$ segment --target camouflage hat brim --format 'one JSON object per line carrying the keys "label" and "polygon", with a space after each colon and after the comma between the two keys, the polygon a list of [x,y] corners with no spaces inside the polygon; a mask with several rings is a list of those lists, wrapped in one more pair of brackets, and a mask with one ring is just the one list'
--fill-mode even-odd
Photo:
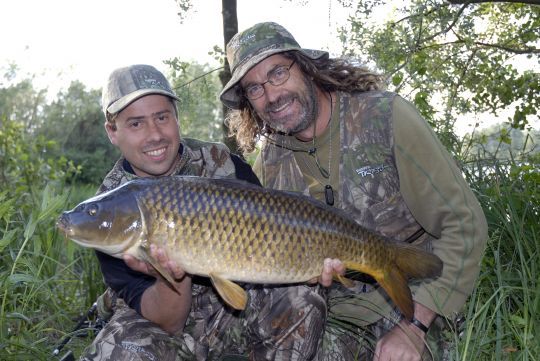
{"label": "camouflage hat brim", "polygon": [[292,46],[290,47],[284,47],[273,49],[268,49],[260,53],[249,58],[246,62],[238,64],[235,69],[232,70],[232,77],[228,83],[225,86],[220,94],[220,100],[228,107],[232,109],[240,109],[240,96],[236,90],[237,85],[247,72],[248,72],[259,63],[270,56],[281,53],[291,51],[299,51],[311,59],[318,59],[329,56],[328,52],[320,50],[304,49]]}
{"label": "camouflage hat brim", "polygon": [[160,95],[164,95],[177,101],[181,101],[177,96],[172,94],[168,91],[159,89],[141,89],[130,93],[127,95],[119,99],[106,108],[105,111],[111,114],[115,114],[123,110],[129,105],[135,101],[147,95],[155,94]]}

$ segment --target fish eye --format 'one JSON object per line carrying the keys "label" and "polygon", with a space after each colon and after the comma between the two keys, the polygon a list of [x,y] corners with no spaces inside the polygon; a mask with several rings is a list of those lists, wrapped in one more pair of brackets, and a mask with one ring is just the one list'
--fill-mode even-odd
{"label": "fish eye", "polygon": [[95,216],[97,213],[98,209],[97,205],[93,204],[89,206],[87,211],[90,216]]}

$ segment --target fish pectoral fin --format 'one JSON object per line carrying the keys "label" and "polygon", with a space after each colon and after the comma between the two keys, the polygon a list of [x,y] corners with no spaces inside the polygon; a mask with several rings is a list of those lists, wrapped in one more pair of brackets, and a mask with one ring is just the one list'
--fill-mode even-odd
{"label": "fish pectoral fin", "polygon": [[403,315],[409,320],[411,320],[414,314],[414,306],[410,289],[408,285],[408,280],[398,267],[391,268],[380,270],[372,270],[366,266],[352,262],[345,262],[346,268],[362,272],[368,274],[374,278],[387,293],[394,303],[400,310]]}
{"label": "fish pectoral fin", "polygon": [[231,281],[226,279],[215,273],[209,273],[209,276],[215,288],[224,301],[233,308],[237,310],[244,310],[246,306],[247,302],[247,295],[243,288],[242,288],[237,284]]}
{"label": "fish pectoral fin", "polygon": [[350,288],[354,287],[354,283],[353,281],[348,279],[342,275],[337,273],[334,273],[333,275],[333,279],[338,282],[342,283],[345,287]]}
{"label": "fish pectoral fin", "polygon": [[146,262],[151,264],[154,268],[163,278],[169,282],[171,287],[176,290],[175,283],[175,282],[172,277],[151,255],[148,249],[145,247],[141,245],[138,249],[140,257],[140,258]]}

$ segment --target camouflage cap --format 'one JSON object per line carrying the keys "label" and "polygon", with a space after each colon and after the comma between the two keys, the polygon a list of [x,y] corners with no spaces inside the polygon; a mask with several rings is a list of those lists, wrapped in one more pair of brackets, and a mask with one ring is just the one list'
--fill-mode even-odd
{"label": "camouflage cap", "polygon": [[146,95],[153,94],[159,94],[164,95],[176,100],[180,100],[178,99],[164,75],[154,67],[149,65],[138,64],[116,69],[110,75],[107,83],[104,87],[102,93],[102,105],[104,113],[114,114],[119,112],[136,100]]}
{"label": "camouflage cap", "polygon": [[313,60],[323,57],[328,57],[328,52],[319,50],[303,49],[289,32],[285,28],[278,24],[273,22],[265,22],[259,23],[243,31],[236,34],[229,42],[226,48],[228,61],[231,69],[232,77],[230,81],[224,87],[220,95],[220,100],[228,107],[234,109],[238,109],[240,105],[240,96],[236,90],[237,84],[248,71],[260,62],[270,56],[279,53],[290,51],[299,51]]}

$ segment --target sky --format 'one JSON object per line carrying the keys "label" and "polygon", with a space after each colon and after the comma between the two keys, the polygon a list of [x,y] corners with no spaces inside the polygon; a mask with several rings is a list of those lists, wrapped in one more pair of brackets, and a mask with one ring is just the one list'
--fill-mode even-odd
{"label": "sky", "polygon": [[[163,71],[168,70],[162,61],[178,56],[182,60],[219,65],[208,53],[217,45],[223,48],[221,0],[192,0],[194,7],[182,23],[178,14],[179,8],[174,0],[1,0],[0,4],[0,26],[0,71],[10,63],[16,63],[20,69],[19,74],[37,74],[37,85],[49,88],[49,95],[76,78],[91,88],[100,88],[111,71],[118,67],[139,63],[151,64]],[[312,1],[307,5],[298,0],[238,0],[237,10],[240,31],[260,21],[275,21],[286,27],[303,47],[330,50],[335,54],[339,54],[336,30],[338,24],[344,24],[348,13],[335,1],[324,0]]]}
{"label": "sky", "polygon": [[[18,77],[34,76],[33,85],[40,89],[48,88],[48,98],[53,99],[60,90],[67,87],[72,80],[79,80],[92,89],[101,88],[110,72],[116,68],[139,63],[150,64],[165,72],[169,69],[162,61],[178,57],[183,61],[195,61],[217,67],[219,63],[209,54],[216,45],[223,48],[221,0],[191,0],[194,6],[183,21],[178,15],[179,7],[174,0],[0,0],[0,75],[12,63],[18,65]],[[327,50],[333,55],[338,55],[342,52],[336,28],[346,24],[353,10],[342,8],[337,0],[237,0],[238,23],[240,31],[261,21],[275,21],[286,27],[295,37],[302,47]],[[478,119],[459,119],[457,132],[462,135],[471,129],[466,125],[476,123]],[[498,120],[488,115],[482,115],[478,120],[486,126],[507,119],[510,111]],[[390,12],[386,9],[376,16],[380,18],[389,16]],[[0,87],[6,81],[0,76]],[[540,124],[535,124],[535,128],[540,128]]]}

